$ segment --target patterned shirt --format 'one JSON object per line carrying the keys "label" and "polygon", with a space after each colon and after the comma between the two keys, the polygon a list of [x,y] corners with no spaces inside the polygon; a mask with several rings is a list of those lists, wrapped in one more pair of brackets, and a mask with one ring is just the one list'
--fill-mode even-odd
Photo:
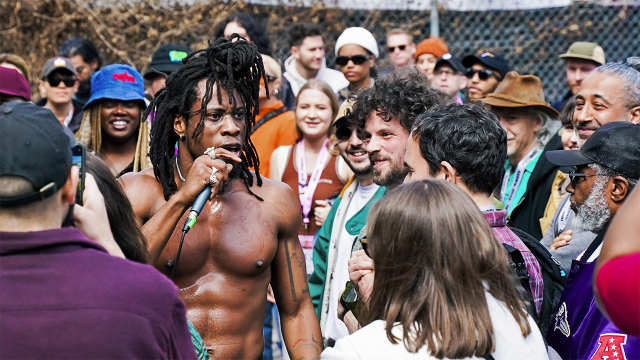
{"label": "patterned shirt", "polygon": [[543,299],[544,284],[540,266],[536,258],[517,235],[506,226],[507,214],[506,210],[497,210],[493,211],[484,212],[484,215],[488,222],[494,235],[501,243],[510,245],[520,251],[524,259],[529,277],[530,286],[536,310],[539,315]]}

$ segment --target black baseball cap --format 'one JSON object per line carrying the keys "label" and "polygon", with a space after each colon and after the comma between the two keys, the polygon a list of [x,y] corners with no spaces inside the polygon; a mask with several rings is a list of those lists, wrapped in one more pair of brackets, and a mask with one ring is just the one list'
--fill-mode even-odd
{"label": "black baseball cap", "polygon": [[550,151],[546,153],[547,159],[552,163],[559,166],[577,166],[595,163],[611,169],[620,174],[628,177],[632,179],[640,179],[640,126],[629,122],[618,121],[608,123],[602,126],[596,131],[591,136],[579,150],[566,150]]}
{"label": "black baseball cap", "polygon": [[511,69],[505,59],[500,55],[489,52],[486,52],[479,56],[473,55],[464,56],[462,63],[466,68],[472,67],[474,64],[479,63],[490,69],[495,70],[499,72],[503,79]]}
{"label": "black baseball cap", "polygon": [[439,67],[443,65],[447,65],[453,69],[456,73],[460,73],[464,74],[466,69],[462,64],[459,58],[456,57],[449,53],[445,53],[440,59],[438,59],[435,65],[434,70],[439,68]]}
{"label": "black baseball cap", "polygon": [[60,190],[67,181],[72,164],[71,141],[63,126],[51,111],[27,102],[9,102],[0,106],[0,159],[0,176],[7,175],[19,176],[31,182],[36,191],[30,193],[12,197],[0,197],[0,205],[9,207],[24,205],[50,197]]}
{"label": "black baseball cap", "polygon": [[182,60],[189,54],[190,50],[187,46],[172,44],[166,44],[161,46],[153,53],[151,62],[149,63],[148,68],[143,77],[147,80],[150,75],[160,73],[166,76],[177,70],[183,64]]}

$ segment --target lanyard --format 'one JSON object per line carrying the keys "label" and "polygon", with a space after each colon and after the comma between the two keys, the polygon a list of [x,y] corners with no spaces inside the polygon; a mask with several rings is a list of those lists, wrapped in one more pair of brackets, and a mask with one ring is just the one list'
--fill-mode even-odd
{"label": "lanyard", "polygon": [[566,201],[558,217],[557,224],[558,233],[562,233],[566,227],[568,218],[571,212],[572,212],[571,207],[570,208],[571,203],[570,201]]}
{"label": "lanyard", "polygon": [[297,144],[297,148],[298,182],[299,198],[303,214],[303,222],[306,227],[309,223],[309,214],[311,210],[313,196],[325,166],[329,158],[328,143],[329,139],[325,139],[317,159],[310,179],[307,182],[307,176],[304,139],[303,139]]}
{"label": "lanyard", "polygon": [[509,211],[511,208],[511,204],[514,198],[521,181],[524,176],[525,169],[528,164],[537,156],[540,151],[538,148],[534,148],[518,163],[511,188],[508,197],[505,197],[509,178],[511,174],[513,167],[506,171],[504,177],[500,195],[504,202],[505,209]]}

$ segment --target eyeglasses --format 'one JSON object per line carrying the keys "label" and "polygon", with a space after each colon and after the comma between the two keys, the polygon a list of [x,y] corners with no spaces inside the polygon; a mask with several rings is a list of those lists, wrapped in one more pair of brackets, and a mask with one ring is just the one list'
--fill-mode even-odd
{"label": "eyeglasses", "polygon": [[407,45],[399,45],[401,46],[393,47],[387,47],[387,50],[389,53],[393,53],[397,47],[400,51],[404,51],[406,49]]}
{"label": "eyeglasses", "polygon": [[[278,79],[274,76],[269,75],[265,74],[265,76],[267,79],[268,83],[274,82],[274,81]],[[260,80],[260,84],[263,85],[264,85],[264,80],[261,76]]]}
{"label": "eyeglasses", "polygon": [[502,81],[502,77],[490,70],[482,69],[484,70],[479,70],[471,68],[467,68],[465,74],[466,78],[472,79],[476,73],[477,73],[480,80],[484,81],[488,80],[489,77],[493,75],[498,81]]}
{"label": "eyeglasses", "polygon": [[75,84],[76,80],[75,78],[69,78],[51,77],[53,78],[48,78],[47,81],[52,87],[58,87],[58,86],[62,81],[64,83],[66,87],[71,87]]}
{"label": "eyeglasses", "polygon": [[444,73],[445,74],[446,74],[449,76],[459,73],[451,69],[442,70],[438,69],[439,70],[435,70],[434,73],[435,76],[439,76]]}
{"label": "eyeglasses", "polygon": [[355,55],[351,57],[342,56],[338,56],[335,61],[339,66],[345,66],[347,65],[349,61],[351,61],[356,65],[360,65],[364,63],[368,60],[369,60],[369,56],[361,55]]}
{"label": "eyeglasses", "polygon": [[572,172],[568,174],[570,181],[572,187],[575,188],[576,184],[576,178],[594,176],[609,176],[605,174],[600,174],[596,173],[594,174],[578,173]]}
{"label": "eyeglasses", "polygon": [[348,141],[351,137],[353,131],[352,127],[348,124],[344,124],[345,121],[343,119],[343,124],[340,124],[336,125],[335,133],[336,139],[340,142]]}

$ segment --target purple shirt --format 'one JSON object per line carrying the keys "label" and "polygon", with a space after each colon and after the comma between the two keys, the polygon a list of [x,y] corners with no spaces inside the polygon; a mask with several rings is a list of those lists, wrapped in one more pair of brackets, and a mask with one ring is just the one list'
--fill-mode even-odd
{"label": "purple shirt", "polygon": [[102,247],[86,238],[80,231],[72,227],[38,232],[14,233],[0,232],[0,359],[43,358],[80,359],[196,359],[185,316],[185,305],[178,296],[177,289],[167,278],[150,266],[136,263],[109,255]]}
{"label": "purple shirt", "polygon": [[529,282],[536,310],[539,314],[542,306],[544,286],[543,278],[540,266],[536,258],[518,236],[506,226],[507,214],[507,210],[496,210],[483,213],[489,224],[494,235],[501,243],[509,245],[519,250],[523,256],[529,277]]}

